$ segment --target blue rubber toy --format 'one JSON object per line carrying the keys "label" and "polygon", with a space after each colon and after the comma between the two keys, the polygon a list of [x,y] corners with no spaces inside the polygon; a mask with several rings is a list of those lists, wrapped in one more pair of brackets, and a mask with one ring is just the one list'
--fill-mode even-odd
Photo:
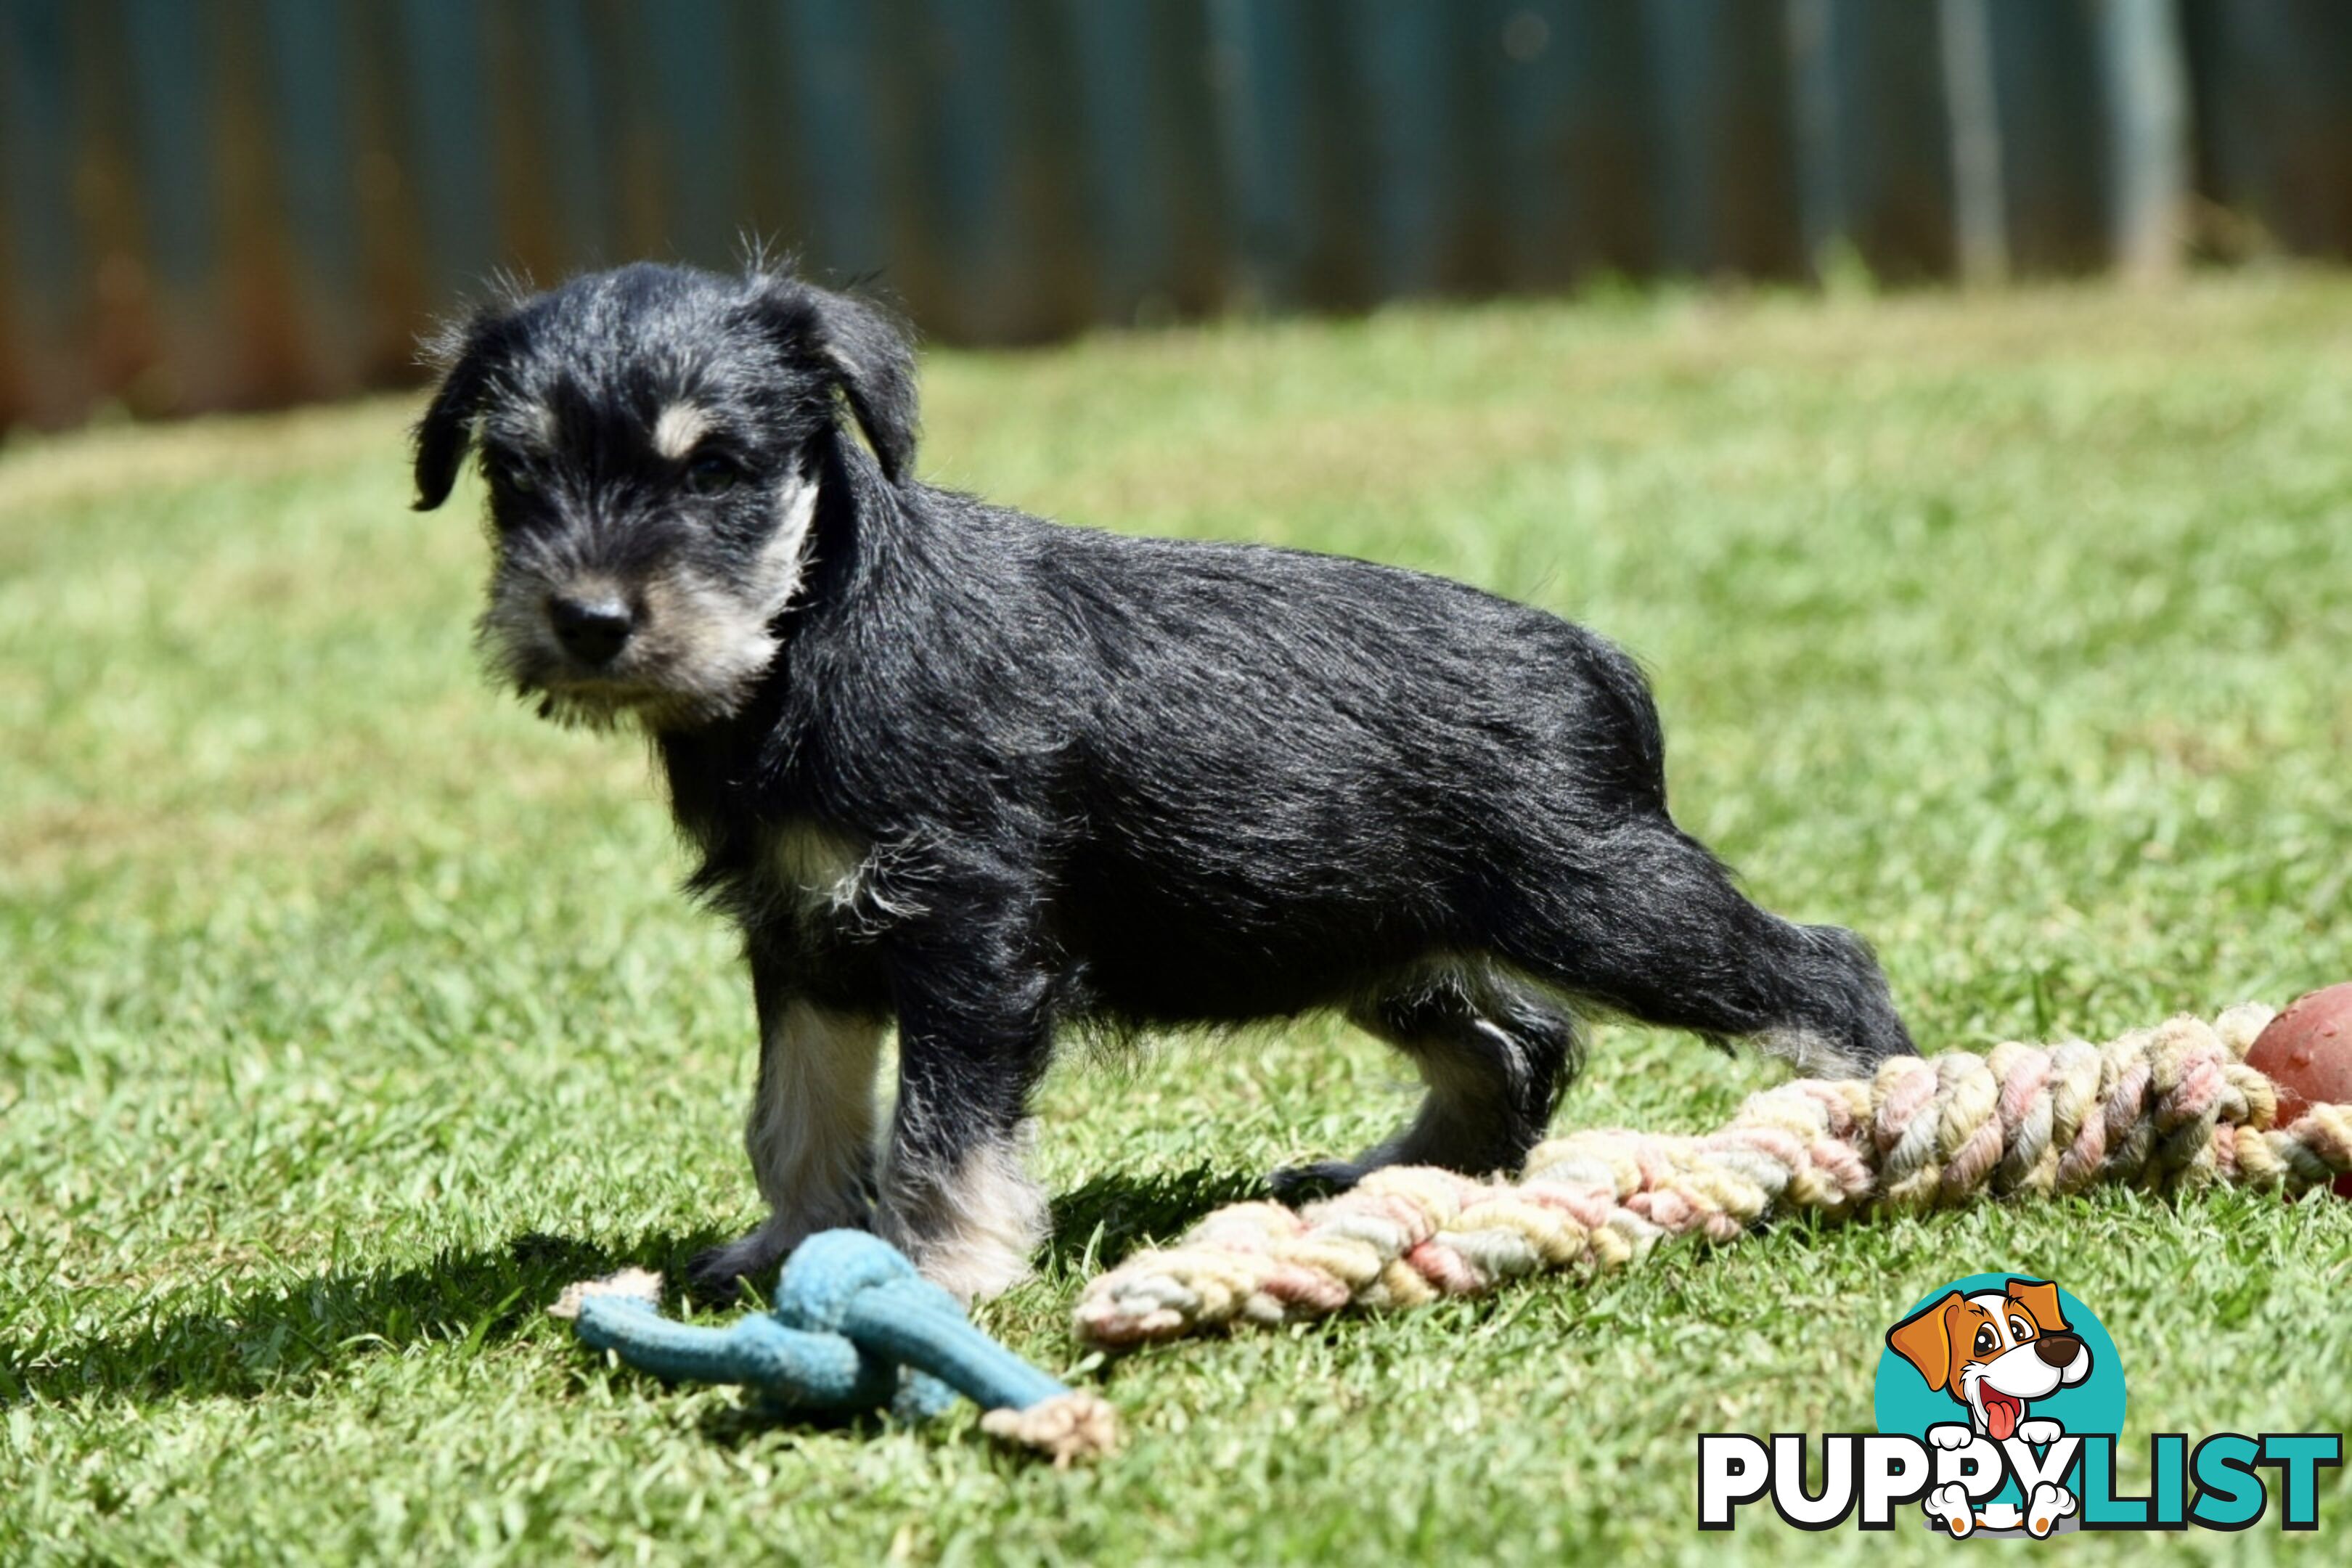
{"label": "blue rubber toy", "polygon": [[1112,1409],[1095,1394],[1068,1389],[976,1329],[952,1296],[929,1281],[895,1247],[863,1230],[832,1230],[811,1236],[790,1256],[778,1281],[773,1308],[721,1328],[697,1327],[664,1318],[659,1310],[660,1276],[634,1269],[570,1287],[550,1311],[573,1320],[579,1340],[663,1378],[741,1384],[754,1392],[763,1409],[778,1415],[839,1415],[884,1410],[910,1421],[940,1415],[961,1394],[982,1407],[984,1431],[1052,1455],[1058,1466],[1108,1451],[1118,1440]]}

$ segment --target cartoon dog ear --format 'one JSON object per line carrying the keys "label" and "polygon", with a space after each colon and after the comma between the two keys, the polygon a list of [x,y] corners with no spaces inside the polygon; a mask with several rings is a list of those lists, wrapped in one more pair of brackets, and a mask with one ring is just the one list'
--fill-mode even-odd
{"label": "cartoon dog ear", "polygon": [[415,510],[434,510],[447,499],[471,441],[475,420],[489,380],[489,368],[501,316],[486,309],[440,332],[425,344],[425,356],[444,367],[440,382],[427,410],[414,430]]}
{"label": "cartoon dog ear", "polygon": [[2022,1279],[2011,1279],[2004,1289],[2009,1298],[2023,1306],[2041,1332],[2068,1331],[2055,1285],[2052,1282]]}
{"label": "cartoon dog ear", "polygon": [[867,301],[781,277],[772,277],[762,302],[772,330],[796,348],[815,357],[829,370],[887,479],[896,484],[908,473],[914,459],[918,438],[918,406],[914,357],[907,334],[884,310]]}
{"label": "cartoon dog ear", "polygon": [[1948,1315],[1950,1310],[1964,1303],[1960,1292],[1953,1291],[1891,1328],[1885,1337],[1889,1348],[1914,1365],[1925,1378],[1931,1391],[1942,1391],[1948,1383],[1950,1367],[1950,1351]]}

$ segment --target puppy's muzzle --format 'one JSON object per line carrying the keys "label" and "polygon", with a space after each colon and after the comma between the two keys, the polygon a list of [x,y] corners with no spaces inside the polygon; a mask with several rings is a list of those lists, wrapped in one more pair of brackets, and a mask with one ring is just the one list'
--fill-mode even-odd
{"label": "puppy's muzzle", "polygon": [[548,616],[557,639],[567,654],[583,665],[596,668],[611,663],[627,644],[635,629],[635,618],[627,603],[614,593],[584,595],[557,595],[549,598]]}
{"label": "puppy's muzzle", "polygon": [[2082,1341],[2073,1333],[2054,1332],[2039,1338],[2034,1344],[2036,1354],[2047,1365],[2063,1368],[2070,1364],[2082,1351]]}

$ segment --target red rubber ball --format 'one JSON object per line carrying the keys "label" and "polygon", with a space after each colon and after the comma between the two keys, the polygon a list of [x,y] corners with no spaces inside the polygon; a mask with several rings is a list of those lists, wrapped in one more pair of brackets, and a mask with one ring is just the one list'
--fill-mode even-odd
{"label": "red rubber ball", "polygon": [[[2276,1126],[2290,1126],[2314,1103],[2352,1103],[2352,982],[2317,990],[2297,1000],[2264,1028],[2247,1054],[2247,1063],[2271,1079],[2280,1091]],[[2338,1194],[2352,1198],[2352,1172],[2333,1184]]]}

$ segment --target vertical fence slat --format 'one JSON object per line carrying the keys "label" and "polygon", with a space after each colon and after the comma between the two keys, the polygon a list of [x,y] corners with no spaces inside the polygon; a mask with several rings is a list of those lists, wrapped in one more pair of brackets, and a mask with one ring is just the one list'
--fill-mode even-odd
{"label": "vertical fence slat", "polygon": [[201,12],[218,73],[213,86],[215,123],[210,128],[218,203],[216,255],[209,285],[215,297],[220,328],[218,349],[226,398],[241,407],[322,394],[335,386],[320,361],[321,338],[311,330],[306,311],[311,297],[296,280],[285,184],[273,144],[281,134],[272,107],[272,75],[267,64],[267,16],[255,0],[231,0]]}
{"label": "vertical fence slat", "polygon": [[0,0],[0,210],[13,305],[16,409],[47,424],[79,415],[90,393],[86,339],[89,261],[81,240],[72,184],[78,138],[64,0]]}
{"label": "vertical fence slat", "polygon": [[406,92],[403,164],[412,173],[425,231],[425,278],[443,297],[478,291],[504,258],[491,186],[485,40],[481,14],[467,0],[402,0],[400,13]]}
{"label": "vertical fence slat", "polygon": [[908,37],[920,73],[916,102],[921,150],[922,217],[932,257],[926,289],[928,312],[962,336],[1007,336],[1018,316],[1016,268],[1019,247],[1012,204],[1003,198],[1010,179],[1013,128],[1002,89],[1010,73],[1011,42],[1002,18],[962,0],[925,0],[919,32]]}
{"label": "vertical fence slat", "polygon": [[1077,165],[1090,258],[1090,298],[1097,319],[1116,322],[1132,321],[1150,300],[1172,301],[1180,287],[1173,264],[1181,207],[1171,174],[1171,74],[1160,58],[1156,14],[1170,9],[1153,0],[1063,0],[1063,15],[1071,37],[1081,144]]}
{"label": "vertical fence slat", "polygon": [[536,18],[537,144],[546,149],[542,164],[564,258],[573,268],[605,264],[620,256],[617,215],[610,186],[616,153],[611,128],[614,112],[593,26],[583,0],[542,0]]}
{"label": "vertical fence slat", "polygon": [[1800,216],[1807,258],[1817,266],[1832,246],[1853,239],[1853,195],[1846,168],[1846,140],[1855,113],[1845,97],[1835,55],[1845,40],[1833,0],[1789,0],[1787,16],[1795,132],[1798,157]]}
{"label": "vertical fence slat", "polygon": [[1234,278],[1229,259],[1234,248],[1223,189],[1217,96],[1219,67],[1207,5],[1192,0],[1188,4],[1153,5],[1152,68],[1171,247],[1164,263],[1169,299],[1142,302],[1149,312],[1169,304],[1181,313],[1202,314],[1225,304]]}
{"label": "vertical fence slat", "polygon": [[638,10],[638,32],[646,58],[665,234],[670,254],[703,266],[726,268],[736,258],[743,222],[738,206],[743,176],[738,154],[730,42],[723,0],[659,0]]}
{"label": "vertical fence slat", "polygon": [[1652,130],[1661,155],[1657,174],[1661,262],[1682,272],[1706,272],[1716,264],[1717,248],[1708,166],[1710,0],[1651,0],[1646,7],[1657,109]]}
{"label": "vertical fence slat", "polygon": [[210,147],[212,58],[197,8],[170,0],[121,0],[133,150],[150,265],[161,283],[193,299],[202,295],[212,279],[215,257],[215,192]]}
{"label": "vertical fence slat", "polygon": [[2147,275],[2167,271],[2178,258],[2188,187],[2187,89],[2180,60],[2177,15],[2172,0],[2097,0],[2103,87],[2108,113],[2106,184],[2110,194],[2110,250],[2116,264],[2130,273]]}
{"label": "vertical fence slat", "polygon": [[1448,25],[1447,0],[1391,0],[1365,11],[1355,32],[1364,149],[1369,167],[1373,225],[1366,238],[1377,255],[1376,287],[1382,296],[1429,294],[1439,287],[1444,249],[1455,221],[1451,196],[1449,143],[1454,125],[1448,65],[1457,30]]}
{"label": "vertical fence slat", "polygon": [[1839,0],[1842,42],[1836,60],[1847,84],[1843,99],[1858,107],[1860,121],[1849,141],[1854,239],[1865,261],[1880,275],[1901,280],[1950,275],[1957,262],[1955,170],[1947,150],[1954,134],[1937,19],[1932,6],[1871,0]]}
{"label": "vertical fence slat", "polygon": [[357,161],[342,83],[350,66],[350,37],[343,6],[317,0],[267,0],[261,15],[269,152],[275,162],[280,216],[295,299],[289,303],[304,336],[313,373],[325,389],[342,390],[358,384],[362,375],[361,349],[354,324],[362,319],[363,279],[358,250],[359,219],[353,187]]}
{"label": "vertical fence slat", "polygon": [[797,132],[793,97],[777,55],[782,7],[770,0],[732,0],[730,15],[730,89],[738,105],[734,132],[741,183],[735,195],[735,221],[763,258],[779,258],[791,253],[808,223],[809,201],[795,155]]}
{"label": "vertical fence slat", "polygon": [[2111,195],[2105,176],[2110,163],[2109,126],[2092,0],[1987,0],[1996,106],[1999,116],[2004,217],[2011,266],[2021,272],[2079,273],[2096,268],[2109,260]]}
{"label": "vertical fence slat", "polygon": [[[485,9],[485,65],[491,140],[486,153],[501,231],[501,264],[515,277],[543,287],[566,274],[572,251],[558,212],[559,195],[544,172],[553,147],[542,132],[548,115],[548,10],[527,0]],[[583,150],[568,150],[565,161],[576,160]]]}
{"label": "vertical fence slat", "polygon": [[1512,286],[1533,289],[1562,286],[1573,277],[1570,173],[1563,151],[1574,103],[1574,59],[1564,19],[1568,0],[1514,5],[1506,2],[1488,9],[1488,24],[1496,32],[1484,89],[1492,101],[1491,152],[1499,205],[1501,267]]}
{"label": "vertical fence slat", "polygon": [[612,108],[601,92],[606,74],[599,56],[600,31],[592,26],[583,0],[516,0],[486,9],[486,74],[491,97],[492,181],[501,221],[502,264],[542,287],[618,254],[614,237]]}
{"label": "vertical fence slat", "polygon": [[1877,0],[1792,0],[1790,14],[1792,81],[1799,128],[1801,202],[1807,253],[1818,262],[1824,246],[1847,245],[1876,275],[1899,280],[1949,273],[1955,261],[1956,200],[1951,141],[1954,132],[1936,7]]}
{"label": "vertical fence slat", "polygon": [[170,377],[163,338],[166,319],[151,248],[152,242],[142,174],[139,118],[124,8],[113,3],[68,6],[66,61],[74,105],[73,184],[74,214],[90,264],[89,309],[82,318],[91,392],[135,411],[162,412],[169,408],[178,389]]}
{"label": "vertical fence slat", "polygon": [[1796,193],[1795,155],[1782,7],[1774,0],[1653,0],[1647,9],[1658,91],[1655,133],[1660,147],[1665,266],[1698,275],[1728,270],[1782,277],[1803,269],[1804,247]]}
{"label": "vertical fence slat", "polygon": [[1446,232],[1434,286],[1451,297],[1476,297],[1530,287],[1514,275],[1510,214],[1513,203],[1523,195],[1513,176],[1524,160],[1513,155],[1517,141],[1508,124],[1506,100],[1507,75],[1517,68],[1506,45],[1513,21],[1525,8],[1524,0],[1458,0],[1454,6],[1439,10],[1445,36],[1444,54],[1433,66],[1443,68],[1446,126],[1438,169],[1446,216]]}
{"label": "vertical fence slat", "polygon": [[1076,47],[1067,12],[1056,0],[1011,0],[1005,23],[1011,44],[1007,71],[995,87],[1007,100],[1012,135],[1005,193],[1012,217],[1018,318],[1010,335],[1021,341],[1037,341],[1068,334],[1093,320],[1094,256],[1085,218],[1081,147],[1085,121],[1078,103]]}
{"label": "vertical fence slat", "polygon": [[1220,160],[1233,207],[1230,226],[1238,242],[1235,267],[1244,298],[1256,304],[1290,304],[1301,299],[1307,237],[1308,177],[1300,114],[1294,112],[1305,80],[1307,47],[1300,8],[1252,4],[1252,0],[1208,0],[1217,94]]}
{"label": "vertical fence slat", "polygon": [[1641,277],[1666,264],[1664,153],[1649,132],[1656,119],[1656,81],[1643,0],[1566,0],[1559,14],[1559,43],[1538,58],[1551,63],[1547,89],[1560,95],[1560,111],[1546,119],[1556,177],[1563,187],[1568,269],[1574,276],[1600,273]]}
{"label": "vertical fence slat", "polygon": [[1362,310],[1380,298],[1376,178],[1372,145],[1365,135],[1369,89],[1364,75],[1358,9],[1345,0],[1307,0],[1300,6],[1306,24],[1302,57],[1296,61],[1295,92],[1280,108],[1297,120],[1304,157],[1305,204],[1299,281],[1304,303],[1324,309]]}
{"label": "vertical fence slat", "polygon": [[1989,0],[1938,0],[1938,32],[1945,94],[1952,122],[1951,157],[1955,238],[1958,273],[1964,281],[1979,284],[1993,283],[2007,275],[2010,258],[2002,136]]}
{"label": "vertical fence slat", "polygon": [[121,19],[124,37],[131,163],[157,332],[152,359],[129,391],[136,405],[154,413],[235,402],[235,386],[221,349],[217,286],[221,272],[212,72],[216,68],[198,9],[169,0],[124,0]]}
{"label": "vertical fence slat", "polygon": [[838,282],[882,273],[892,249],[884,200],[887,171],[871,91],[864,89],[879,47],[873,15],[860,0],[791,0],[776,9],[773,43],[780,89],[791,106],[789,154],[807,205],[804,226],[786,237],[787,246],[803,253],[816,272]]}

